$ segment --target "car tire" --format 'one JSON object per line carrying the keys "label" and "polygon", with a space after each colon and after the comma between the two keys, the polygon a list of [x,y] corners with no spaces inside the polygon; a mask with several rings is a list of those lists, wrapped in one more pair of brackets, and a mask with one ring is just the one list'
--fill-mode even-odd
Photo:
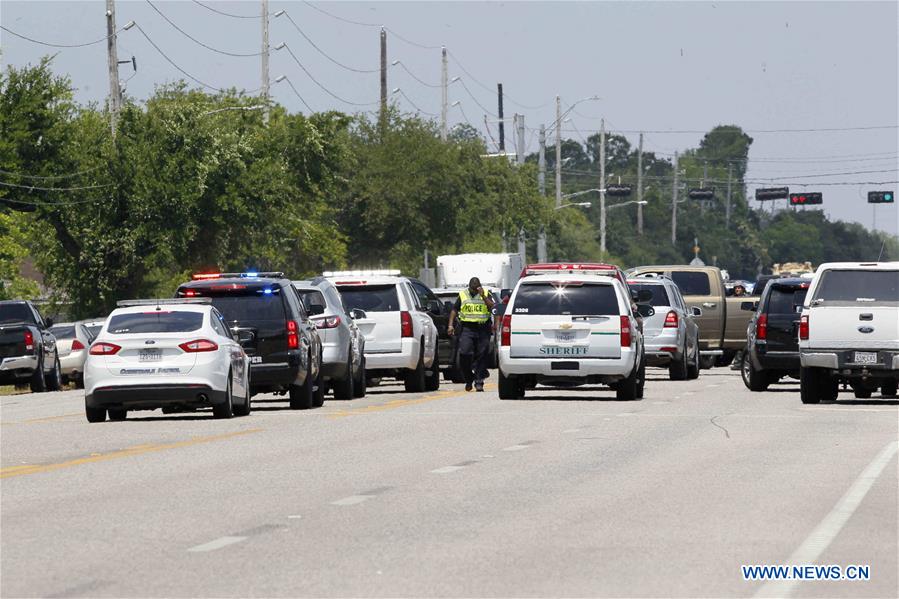
{"label": "car tire", "polygon": [[687,380],[689,369],[688,362],[687,347],[685,343],[680,360],[673,361],[669,366],[669,376],[670,380],[674,381]]}
{"label": "car tire", "polygon": [[108,411],[108,416],[110,421],[122,421],[126,420],[127,416],[127,409],[121,408],[109,408]]}
{"label": "car tire", "polygon": [[322,407],[325,400],[325,382],[323,372],[321,368],[321,360],[320,363],[318,375],[314,381],[315,387],[313,398],[313,407]]}
{"label": "car tire", "polygon": [[615,387],[616,395],[616,399],[620,401],[633,401],[638,399],[639,368],[635,367],[628,376],[627,378],[618,382]]}
{"label": "car tire", "polygon": [[694,358],[692,364],[688,364],[687,380],[693,380],[698,379],[700,374],[700,360],[698,346],[694,351]]}
{"label": "car tire", "polygon": [[832,381],[827,370],[819,368],[807,367],[802,367],[800,373],[800,396],[803,404],[817,404],[826,399],[830,400],[835,399],[835,395],[832,390],[836,388],[836,382]]}
{"label": "car tire", "polygon": [[63,384],[60,363],[59,363],[58,354],[54,359],[54,370],[47,376],[46,383],[46,387],[48,391],[61,391]]}
{"label": "car tire", "polygon": [[107,411],[105,408],[97,407],[93,407],[85,405],[85,412],[86,418],[89,423],[98,423],[105,422],[107,415]]}
{"label": "car tire", "polygon": [[714,366],[719,367],[724,367],[728,366],[733,362],[736,352],[732,350],[724,350],[724,353],[720,356],[716,357],[714,361]]}
{"label": "car tire", "polygon": [[715,364],[716,360],[716,356],[704,356],[700,355],[699,359],[700,369],[703,370],[708,370],[713,368]]}
{"label": "car tire", "polygon": [[77,389],[84,389],[84,376],[85,375],[81,374],[76,377],[74,381],[75,387]]}
{"label": "car tire", "polygon": [[438,391],[440,384],[440,369],[438,356],[435,354],[432,365],[426,374],[425,389],[427,391]]}
{"label": "car tire", "polygon": [[416,367],[405,372],[404,377],[404,381],[405,391],[413,393],[425,391],[425,380],[426,376],[423,358],[423,354],[424,348],[422,344],[418,361]]}
{"label": "car tire", "polygon": [[233,398],[231,374],[229,371],[226,387],[225,396],[225,402],[219,405],[213,405],[213,416],[217,419],[229,419],[234,415],[233,404]]}
{"label": "car tire", "polygon": [[352,352],[348,357],[344,377],[342,380],[332,380],[332,385],[335,399],[342,400],[348,400],[354,398],[354,377],[352,361]]}
{"label": "car tire", "polygon": [[743,356],[743,362],[741,370],[741,375],[745,386],[752,392],[763,392],[767,390],[771,382],[771,377],[765,371],[756,369],[753,364],[749,352],[745,352]]}
{"label": "car tire", "polygon": [[897,396],[897,388],[899,381],[894,380],[892,381],[888,381],[883,383],[881,387],[881,396],[885,398],[891,398]]}
{"label": "car tire", "polygon": [[646,374],[646,370],[645,355],[641,359],[641,363],[640,368],[638,372],[638,378],[637,391],[636,395],[637,399],[643,399],[644,395],[645,388]]}
{"label": "car tire", "polygon": [[244,400],[241,404],[233,408],[234,414],[238,416],[248,416],[251,412],[251,395],[249,391],[249,386],[248,384],[244,386],[246,390]]}
{"label": "car tire", "polygon": [[359,367],[358,372],[355,376],[353,398],[361,398],[366,396],[366,384],[367,383],[365,370],[365,360],[363,356]]}
{"label": "car tire", "polygon": [[498,395],[501,400],[511,400],[524,398],[525,394],[524,385],[518,380],[514,378],[505,376],[501,370],[498,371]]}
{"label": "car tire", "polygon": [[290,385],[289,390],[289,398],[290,408],[296,410],[302,410],[311,409],[314,404],[314,382],[311,376],[311,356],[308,363],[309,365],[303,385]]}
{"label": "car tire", "polygon": [[[30,388],[33,393],[41,393],[46,391],[46,379],[43,370],[43,358],[41,357],[37,366],[30,380]],[[105,419],[105,409],[104,411],[104,421]]]}

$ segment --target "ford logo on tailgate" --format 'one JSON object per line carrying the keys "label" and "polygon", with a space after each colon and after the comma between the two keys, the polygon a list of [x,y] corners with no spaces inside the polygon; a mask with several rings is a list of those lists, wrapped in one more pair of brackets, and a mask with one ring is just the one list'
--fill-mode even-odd
{"label": "ford logo on tailgate", "polygon": [[864,333],[866,334],[874,332],[874,328],[869,326],[859,326],[858,329],[859,332]]}

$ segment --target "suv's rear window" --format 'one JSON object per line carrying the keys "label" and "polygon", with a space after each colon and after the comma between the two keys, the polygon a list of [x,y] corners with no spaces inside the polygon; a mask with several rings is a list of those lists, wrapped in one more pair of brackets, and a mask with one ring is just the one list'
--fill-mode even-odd
{"label": "suv's rear window", "polygon": [[771,291],[768,300],[767,312],[771,314],[795,314],[800,311],[807,292],[807,288],[799,288],[779,287],[775,286]]}
{"label": "suv's rear window", "polygon": [[649,290],[653,295],[650,304],[655,307],[656,306],[668,307],[674,305],[668,295],[666,288],[661,284],[652,284],[630,283],[628,285],[631,291],[636,292],[643,290]]}
{"label": "suv's rear window", "polygon": [[816,290],[815,300],[821,300],[825,302],[847,302],[851,303],[862,302],[899,302],[899,271],[849,270],[827,270],[822,274],[822,278]]}
{"label": "suv's rear window", "polygon": [[75,337],[75,326],[55,326],[50,328],[50,332],[58,339],[71,339]]}
{"label": "suv's rear window", "polygon": [[683,296],[711,295],[709,276],[706,272],[673,271],[670,276],[678,286]]}
{"label": "suv's rear window", "polygon": [[265,321],[285,321],[286,317],[282,299],[279,294],[267,295],[256,294],[252,295],[212,295],[212,304],[219,310],[227,322],[247,323]]}
{"label": "suv's rear window", "polygon": [[390,284],[388,285],[354,286],[342,286],[338,287],[345,304],[349,310],[360,309],[369,312],[388,312],[400,310],[396,285]]}
{"label": "suv's rear window", "polygon": [[188,332],[198,330],[202,325],[204,313],[200,312],[165,311],[155,311],[150,312],[118,314],[111,317],[107,327],[107,333],[114,334],[172,333],[177,332]]}
{"label": "suv's rear window", "polygon": [[618,299],[614,287],[610,285],[583,283],[585,284],[567,284],[537,283],[521,285],[514,301],[513,314],[532,315],[619,315]]}
{"label": "suv's rear window", "polygon": [[17,304],[13,303],[0,305],[0,324],[6,324],[18,322],[34,323],[34,317],[26,304]]}

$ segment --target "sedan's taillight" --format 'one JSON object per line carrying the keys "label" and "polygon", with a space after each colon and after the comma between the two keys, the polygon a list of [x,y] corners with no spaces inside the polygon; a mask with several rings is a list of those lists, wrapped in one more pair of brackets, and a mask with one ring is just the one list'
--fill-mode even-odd
{"label": "sedan's taillight", "polygon": [[335,315],[330,317],[316,318],[312,319],[318,329],[329,329],[336,328],[340,325],[341,321],[340,317]]}
{"label": "sedan's taillight", "polygon": [[809,340],[809,319],[808,315],[803,315],[800,320],[799,327],[799,336],[800,340]]}
{"label": "sedan's taillight", "polygon": [[81,341],[77,339],[74,339],[71,346],[71,350],[74,351],[81,350],[85,349],[85,347]]}
{"label": "sedan's taillight", "polygon": [[121,347],[115,344],[103,342],[98,342],[91,346],[90,351],[89,350],[90,355],[113,355],[117,353],[121,348]]}
{"label": "sedan's taillight", "polygon": [[33,351],[34,347],[34,343],[33,334],[30,330],[24,330],[24,341],[27,351]]}
{"label": "sedan's taillight", "polygon": [[409,338],[413,337],[413,327],[412,320],[410,312],[406,311],[401,311],[400,315],[401,321],[401,338]]}
{"label": "sedan's taillight", "polygon": [[287,335],[288,349],[299,349],[299,343],[298,326],[296,321],[292,320],[288,320],[286,323]]}
{"label": "sedan's taillight", "polygon": [[202,339],[192,341],[183,343],[179,345],[179,348],[188,353],[193,353],[214,351],[218,350],[218,345],[210,340]]}
{"label": "sedan's taillight", "polygon": [[663,328],[677,328],[679,324],[678,315],[675,311],[669,311],[666,316]]}
{"label": "sedan's taillight", "polygon": [[630,318],[626,315],[620,315],[620,343],[621,347],[631,347],[632,343],[632,340],[630,324]]}
{"label": "sedan's taillight", "polygon": [[501,345],[505,347],[510,346],[511,342],[511,324],[512,314],[505,314],[502,319],[501,332]]}

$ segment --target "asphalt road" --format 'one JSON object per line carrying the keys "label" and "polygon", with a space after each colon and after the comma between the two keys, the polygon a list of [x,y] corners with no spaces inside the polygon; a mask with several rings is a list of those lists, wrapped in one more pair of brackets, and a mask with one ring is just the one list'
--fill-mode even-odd
{"label": "asphalt road", "polygon": [[[716,368],[695,381],[669,382],[663,370],[651,370],[644,401],[617,403],[611,390],[540,390],[519,401],[499,401],[493,385],[479,395],[445,384],[439,392],[409,395],[393,384],[371,389],[365,400],[327,401],[323,409],[297,413],[269,396],[257,396],[251,416],[220,422],[207,413],[165,416],[158,412],[132,413],[126,422],[86,423],[81,392],[0,397],[2,468],[0,515],[0,593],[3,597],[462,596],[620,596],[665,597],[698,596],[899,597],[897,442],[899,435],[899,402],[878,397],[863,402],[844,392],[836,404],[802,406],[796,384],[778,385],[761,395],[748,392],[735,372]],[[804,564],[869,565],[869,581],[745,581],[741,565]]]}

